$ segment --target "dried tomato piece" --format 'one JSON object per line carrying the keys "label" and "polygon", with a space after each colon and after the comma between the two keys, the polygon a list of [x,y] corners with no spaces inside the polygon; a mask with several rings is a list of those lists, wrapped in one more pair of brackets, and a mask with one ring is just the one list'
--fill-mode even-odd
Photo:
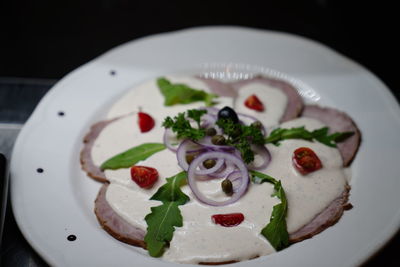
{"label": "dried tomato piece", "polygon": [[244,215],[241,213],[233,213],[229,214],[218,214],[212,215],[212,221],[216,224],[218,224],[225,227],[231,227],[239,225],[244,219]]}
{"label": "dried tomato piece", "polygon": [[300,147],[295,150],[292,157],[293,163],[295,167],[300,173],[304,175],[313,172],[322,168],[322,164],[319,158],[313,150],[307,147]]}
{"label": "dried tomato piece", "polygon": [[264,106],[263,104],[257,96],[253,94],[246,99],[244,103],[247,108],[252,109],[258,111],[264,111]]}
{"label": "dried tomato piece", "polygon": [[132,180],[139,186],[142,188],[148,188],[152,187],[157,180],[159,175],[157,170],[155,168],[144,166],[133,166],[130,171]]}
{"label": "dried tomato piece", "polygon": [[148,114],[143,112],[138,112],[138,122],[140,130],[142,133],[150,131],[153,127],[154,127],[155,123],[154,119]]}

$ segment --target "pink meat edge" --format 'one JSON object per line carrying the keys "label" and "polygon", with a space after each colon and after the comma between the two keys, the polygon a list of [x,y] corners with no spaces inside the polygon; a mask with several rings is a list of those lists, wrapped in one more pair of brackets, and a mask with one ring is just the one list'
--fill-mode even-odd
{"label": "pink meat edge", "polygon": [[280,121],[281,123],[287,121],[291,120],[298,117],[302,111],[304,106],[303,100],[299,93],[298,93],[297,89],[287,82],[282,80],[260,76],[261,75],[246,80],[242,80],[230,83],[231,86],[236,92],[242,88],[242,87],[251,83],[258,83],[265,84],[269,86],[277,88],[283,92],[287,96],[288,102],[284,113]]}
{"label": "pink meat edge", "polygon": [[[198,79],[206,83],[209,88],[210,88],[211,92],[221,96],[236,98],[238,95],[237,90],[230,86],[230,84],[215,79],[202,77],[203,76],[194,76]],[[216,102],[218,102],[218,99],[216,99]]]}
{"label": "pink meat edge", "polygon": [[337,147],[342,157],[344,167],[349,166],[355,157],[361,143],[361,133],[357,126],[350,116],[345,113],[332,108],[322,107],[315,105],[306,105],[302,113],[302,117],[307,117],[311,118],[316,119],[325,124],[329,127],[329,133],[338,132],[354,132],[354,134],[342,142],[338,143]]}
{"label": "pink meat edge", "polygon": [[84,144],[80,154],[80,160],[82,169],[86,172],[88,176],[98,181],[103,183],[107,182],[104,172],[100,168],[100,167],[94,164],[91,154],[92,149],[95,142],[101,131],[108,125],[119,118],[113,118],[115,119],[101,121],[91,126],[90,131],[86,135],[83,140]]}
{"label": "pink meat edge", "polygon": [[321,232],[337,223],[343,214],[344,211],[352,208],[352,205],[348,201],[350,189],[350,186],[347,185],[345,189],[340,196],[333,200],[327,208],[326,208],[311,221],[304,226],[298,230],[294,232],[289,235],[289,239],[290,243],[294,243],[302,241],[313,237]]}
{"label": "pink meat edge", "polygon": [[107,182],[101,188],[99,192],[95,201],[95,206],[94,210],[99,223],[103,229],[113,237],[118,240],[125,243],[135,246],[139,247],[146,248],[146,245],[144,241],[145,231],[130,224],[124,219],[115,212],[109,204],[106,199],[106,192],[109,185]]}

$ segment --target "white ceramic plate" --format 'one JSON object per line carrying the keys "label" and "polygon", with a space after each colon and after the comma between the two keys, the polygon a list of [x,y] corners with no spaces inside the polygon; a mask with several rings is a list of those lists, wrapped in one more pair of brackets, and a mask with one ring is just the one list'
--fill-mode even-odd
{"label": "white ceramic plate", "polygon": [[[362,145],[352,167],[353,175],[350,201],[355,207],[344,214],[339,223],[313,238],[294,245],[287,249],[269,256],[235,264],[229,266],[350,266],[359,265],[380,248],[399,228],[400,222],[400,186],[398,157],[400,124],[400,113],[399,106],[387,88],[372,74],[356,63],[315,42],[287,34],[233,27],[206,27],[156,35],[137,40],[118,47],[72,72],[55,85],[43,99],[21,132],[14,148],[11,165],[11,182],[12,204],[17,222],[27,240],[49,264],[60,266],[177,266],[146,256],[143,251],[117,241],[101,230],[93,213],[93,203],[100,185],[85,176],[80,168],[79,155],[83,136],[92,123],[102,118],[110,104],[129,88],[144,80],[174,72],[202,72],[205,63],[224,63],[221,71],[230,75],[232,66],[246,72],[263,71],[263,67],[285,73],[295,81],[302,81],[298,85],[308,98],[347,112],[357,123],[363,134]],[[72,242],[67,240],[67,235],[75,234],[78,238]],[[63,117],[58,112],[65,112]]]}

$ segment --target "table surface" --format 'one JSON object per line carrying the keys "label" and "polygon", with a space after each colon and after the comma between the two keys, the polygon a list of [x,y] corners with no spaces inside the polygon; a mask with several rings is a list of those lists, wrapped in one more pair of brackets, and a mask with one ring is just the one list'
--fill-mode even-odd
{"label": "table surface", "polygon": [[[89,1],[22,1],[0,1],[0,21],[0,152],[9,158],[13,143],[20,129],[42,97],[56,81],[74,69],[119,44],[151,34],[196,26],[213,25],[237,25],[293,33],[313,39],[326,45],[360,63],[373,72],[387,85],[398,100],[400,99],[400,84],[396,68],[390,63],[398,59],[398,38],[393,38],[398,31],[396,25],[395,7],[387,3],[379,5],[375,2],[363,1],[361,5],[355,1],[314,0],[302,1],[279,0],[271,1],[247,1],[238,5],[233,2],[215,1],[209,4],[207,2],[167,1],[162,2],[115,0]],[[0,266],[48,266],[24,239],[16,224],[8,200],[7,205],[3,237],[0,243]],[[381,251],[364,265],[368,267],[379,265],[398,266],[395,255],[400,245],[400,234],[397,234]]]}

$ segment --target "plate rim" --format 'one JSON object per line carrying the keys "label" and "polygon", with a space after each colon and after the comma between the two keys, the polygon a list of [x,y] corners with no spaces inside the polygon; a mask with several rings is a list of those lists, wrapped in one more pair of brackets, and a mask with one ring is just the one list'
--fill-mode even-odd
{"label": "plate rim", "polygon": [[[169,38],[176,34],[183,34],[190,33],[194,31],[226,30],[253,31],[265,34],[274,34],[287,37],[294,40],[301,40],[311,45],[315,45],[325,50],[335,56],[339,56],[349,63],[363,70],[370,81],[385,89],[380,92],[385,94],[384,97],[391,101],[391,108],[400,115],[400,107],[396,99],[393,94],[381,80],[374,74],[363,66],[347,57],[342,55],[323,44],[310,39],[292,34],[274,31],[247,28],[243,27],[225,26],[208,26],[206,27],[197,27],[175,31],[156,34],[140,38],[120,45],[114,48],[74,70],[68,74],[53,86],[41,101],[21,131],[13,149],[11,161],[11,171],[17,167],[14,159],[18,156],[19,151],[22,147],[21,140],[27,136],[27,132],[36,117],[38,117],[46,105],[52,98],[56,96],[56,92],[60,91],[69,81],[74,79],[76,73],[80,73],[85,71],[102,60],[104,58],[111,55],[115,51],[127,46],[141,42],[146,42],[154,38]],[[11,188],[12,206],[17,224],[28,242],[46,261],[52,264],[58,264],[49,257],[47,257],[47,252],[42,249],[31,236],[23,222],[21,211],[14,200],[17,197],[15,185],[11,177]],[[398,230],[400,225],[400,211],[398,211],[397,219],[397,229],[393,226],[392,231],[388,230],[383,242],[381,238],[381,244],[371,248],[368,258],[358,262],[360,264],[366,261],[380,250]]]}

